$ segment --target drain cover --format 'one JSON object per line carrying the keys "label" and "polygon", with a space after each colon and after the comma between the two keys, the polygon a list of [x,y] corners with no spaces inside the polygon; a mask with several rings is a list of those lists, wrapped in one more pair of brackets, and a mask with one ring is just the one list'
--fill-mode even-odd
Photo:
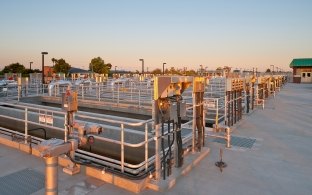
{"label": "drain cover", "polygon": [[43,188],[44,188],[45,182],[45,176],[42,174],[36,171],[29,169],[25,169],[2,177],[0,177],[0,194],[3,195],[13,195],[11,194],[18,195],[28,195],[33,193]]}
{"label": "drain cover", "polygon": [[[253,145],[256,141],[256,139],[252,138],[248,138],[235,136],[231,136],[231,146],[241,147],[251,149]],[[211,141],[214,142],[223,144],[227,144],[226,143],[225,139],[219,138],[215,138]]]}

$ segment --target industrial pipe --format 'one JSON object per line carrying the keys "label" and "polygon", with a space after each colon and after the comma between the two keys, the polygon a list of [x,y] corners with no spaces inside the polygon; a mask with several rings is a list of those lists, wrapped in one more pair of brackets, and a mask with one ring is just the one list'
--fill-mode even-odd
{"label": "industrial pipe", "polygon": [[58,157],[56,156],[52,157],[49,157],[45,158],[46,169],[45,170],[45,183],[46,195],[57,195],[58,193]]}

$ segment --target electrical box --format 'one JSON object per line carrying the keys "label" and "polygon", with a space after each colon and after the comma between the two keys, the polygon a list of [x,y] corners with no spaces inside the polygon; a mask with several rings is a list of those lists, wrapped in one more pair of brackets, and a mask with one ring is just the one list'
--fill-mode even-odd
{"label": "electrical box", "polygon": [[227,78],[226,81],[226,91],[242,90],[243,90],[243,80],[241,79]]}
{"label": "electrical box", "polygon": [[62,96],[62,110],[70,112],[76,112],[78,109],[78,103],[77,92],[68,90],[68,91],[65,92],[67,93],[63,93]]}
{"label": "electrical box", "polygon": [[205,88],[205,78],[201,77],[194,77],[193,84],[193,92],[204,92]]}

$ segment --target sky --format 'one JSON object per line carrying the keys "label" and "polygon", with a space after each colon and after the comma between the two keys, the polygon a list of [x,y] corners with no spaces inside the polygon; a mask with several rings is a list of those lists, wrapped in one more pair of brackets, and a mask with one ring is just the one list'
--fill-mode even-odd
{"label": "sky", "polygon": [[166,62],[166,67],[184,68],[197,70],[201,65],[210,70],[225,66],[244,69],[258,68],[262,72],[272,65],[289,71],[289,64],[293,58],[307,58],[312,57],[312,0],[306,0],[153,0],[88,0],[55,0],[51,1],[37,0],[0,0],[0,69],[12,63],[18,62],[29,68],[29,62],[34,62],[32,68],[41,69],[41,52],[46,50],[45,65],[52,65],[51,58],[64,59],[72,66],[86,69],[92,58],[100,56],[106,63],[110,63],[119,70],[141,70],[141,63],[138,59],[144,59],[145,65],[148,69],[162,68],[162,64]]}

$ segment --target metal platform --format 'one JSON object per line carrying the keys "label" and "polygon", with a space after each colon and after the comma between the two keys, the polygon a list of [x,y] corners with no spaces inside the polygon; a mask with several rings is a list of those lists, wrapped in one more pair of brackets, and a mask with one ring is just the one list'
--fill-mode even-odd
{"label": "metal platform", "polygon": [[45,187],[45,178],[44,174],[41,173],[31,169],[25,169],[2,177],[0,177],[0,194],[3,195],[28,195],[33,193]]}

